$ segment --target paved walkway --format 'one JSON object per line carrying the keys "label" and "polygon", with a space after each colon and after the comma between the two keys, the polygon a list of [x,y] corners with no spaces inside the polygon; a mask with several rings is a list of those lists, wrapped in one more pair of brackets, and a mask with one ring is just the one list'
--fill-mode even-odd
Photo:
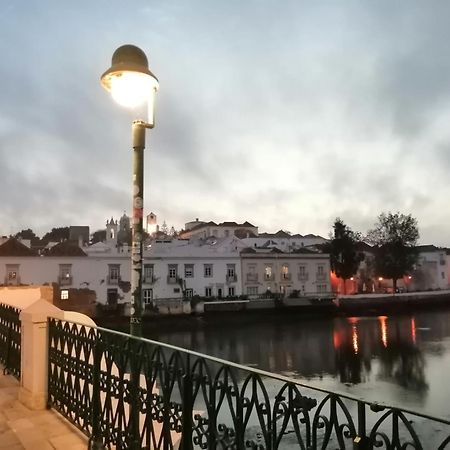
{"label": "paved walkway", "polygon": [[46,450],[58,449],[71,450],[87,450],[87,438],[60,415],[51,410],[33,411],[24,406],[17,400],[18,396],[19,384],[17,380],[11,376],[3,375],[3,368],[0,364],[0,449],[17,450],[21,449]]}

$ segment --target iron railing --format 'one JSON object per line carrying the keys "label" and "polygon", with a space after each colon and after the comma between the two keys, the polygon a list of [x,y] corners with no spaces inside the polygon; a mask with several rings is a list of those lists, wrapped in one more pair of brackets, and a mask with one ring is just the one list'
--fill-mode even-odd
{"label": "iron railing", "polygon": [[19,318],[20,310],[8,305],[0,303],[0,362],[4,368],[3,373],[8,373],[20,380],[21,366],[21,324]]}
{"label": "iron railing", "polygon": [[352,396],[306,385],[295,380],[164,344],[100,328],[93,328],[53,319],[49,319],[49,405],[57,410],[90,437],[90,448],[144,449],[268,449],[272,450],[298,448],[305,450],[318,449],[371,449],[375,448],[428,450],[448,448],[450,441],[450,421],[395,407],[368,402]]}

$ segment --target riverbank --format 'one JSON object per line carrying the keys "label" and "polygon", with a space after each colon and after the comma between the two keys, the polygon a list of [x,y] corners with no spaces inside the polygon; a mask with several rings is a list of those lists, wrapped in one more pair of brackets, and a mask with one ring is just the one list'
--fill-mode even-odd
{"label": "riverbank", "polygon": [[[148,315],[143,318],[143,328],[149,330],[163,330],[169,328],[179,330],[226,326],[233,324],[237,326],[244,326],[259,323],[269,323],[275,320],[296,321],[311,318],[346,316],[371,316],[393,314],[410,313],[421,310],[450,309],[450,291],[440,291],[440,292],[389,294],[379,294],[343,296],[333,300],[325,300],[318,302],[305,302],[295,305],[280,305],[276,308],[239,311],[233,308],[214,311],[210,310],[202,314],[182,315]],[[129,317],[110,315],[96,318],[97,325],[123,331],[128,331],[129,325]],[[230,302],[223,302],[225,305]]]}

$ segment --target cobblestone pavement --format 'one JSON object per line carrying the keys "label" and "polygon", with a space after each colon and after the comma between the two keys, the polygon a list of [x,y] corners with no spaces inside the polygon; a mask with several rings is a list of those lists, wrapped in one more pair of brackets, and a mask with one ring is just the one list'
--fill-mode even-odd
{"label": "cobblestone pavement", "polygon": [[16,450],[20,449],[45,450],[59,449],[70,450],[87,450],[87,438],[60,415],[51,410],[32,411],[18,401],[19,382],[11,376],[3,374],[3,368],[0,364],[0,449]]}

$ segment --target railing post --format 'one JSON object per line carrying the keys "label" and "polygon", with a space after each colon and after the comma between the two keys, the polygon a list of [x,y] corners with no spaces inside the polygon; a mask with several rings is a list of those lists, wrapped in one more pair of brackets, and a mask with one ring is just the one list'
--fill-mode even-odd
{"label": "railing post", "polygon": [[183,376],[183,384],[182,407],[182,433],[180,449],[183,450],[192,450],[193,446],[192,436],[193,418],[193,389],[190,360],[190,355],[186,354],[186,363],[185,372]]}
{"label": "railing post", "polygon": [[5,366],[3,372],[4,375],[10,373],[10,360],[11,344],[12,324],[8,329],[8,331],[6,341],[6,349],[5,362]]}
{"label": "railing post", "polygon": [[22,355],[21,360],[21,380],[19,392],[19,400],[31,409],[43,409],[47,408],[48,384],[48,317],[52,317],[63,318],[63,311],[42,299],[35,302],[21,312],[19,317],[22,325],[21,342]]}
{"label": "railing post", "polygon": [[131,337],[129,339],[130,346],[129,357],[130,370],[129,391],[129,415],[130,413],[129,422],[129,448],[132,450],[141,450],[140,439],[140,413],[139,396],[140,374],[140,367],[138,363],[138,340]]}
{"label": "railing post", "polygon": [[101,415],[102,413],[101,408],[100,377],[102,353],[100,330],[95,330],[93,353],[93,366],[92,389],[92,409],[91,413],[92,423],[92,434],[89,440],[88,450],[103,450],[104,448],[101,430]]}
{"label": "railing post", "polygon": [[368,439],[366,435],[366,412],[365,410],[366,406],[364,402],[358,400],[358,435],[354,438],[353,445],[353,450],[368,450]]}

